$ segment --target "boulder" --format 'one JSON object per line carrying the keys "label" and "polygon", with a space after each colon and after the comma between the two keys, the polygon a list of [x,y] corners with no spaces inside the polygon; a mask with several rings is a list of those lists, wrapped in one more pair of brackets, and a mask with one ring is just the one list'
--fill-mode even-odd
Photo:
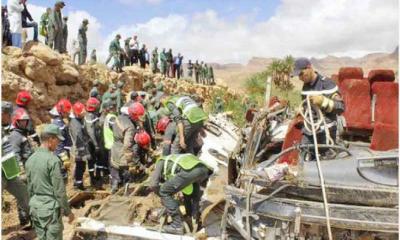
{"label": "boulder", "polygon": [[19,48],[11,46],[8,46],[2,49],[2,53],[10,57],[14,58],[18,58],[22,56],[22,52],[21,48]]}
{"label": "boulder", "polygon": [[43,61],[33,56],[29,56],[25,58],[24,57],[23,66],[24,72],[27,77],[32,80],[40,82],[44,82],[50,84],[54,84],[55,80],[54,76],[50,70],[50,69],[46,67],[46,63]]}
{"label": "boulder", "polygon": [[71,85],[76,83],[77,82],[80,75],[78,71],[75,67],[64,63],[60,66],[59,71],[56,72],[56,84],[59,85]]}
{"label": "boulder", "polygon": [[31,44],[25,48],[24,46],[24,53],[28,55],[32,55],[38,58],[43,61],[47,64],[51,66],[55,66],[59,65],[62,61],[62,56],[58,53],[52,50],[51,48],[44,44],[37,42],[39,43],[33,44]]}

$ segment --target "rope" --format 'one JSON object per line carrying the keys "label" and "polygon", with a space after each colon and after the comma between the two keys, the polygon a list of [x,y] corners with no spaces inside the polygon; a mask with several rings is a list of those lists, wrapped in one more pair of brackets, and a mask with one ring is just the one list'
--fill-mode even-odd
{"label": "rope", "polygon": [[332,232],[330,222],[329,206],[328,205],[327,199],[323,174],[321,167],[319,156],[318,144],[317,140],[316,131],[312,114],[311,104],[309,96],[306,97],[306,98],[308,110],[309,112],[309,117],[311,124],[310,124],[312,129],[314,145],[315,145],[315,153],[320,180],[324,204],[326,219],[329,240],[332,240]]}
{"label": "rope", "polygon": [[334,145],[334,141],[330,135],[328,123],[327,125],[326,120],[320,108],[315,107],[314,110],[316,110],[318,118],[318,122],[314,124],[313,120],[308,117],[312,115],[311,110],[312,112],[311,107],[308,109],[303,108],[304,104],[307,100],[309,96],[306,96],[308,97],[304,100],[303,100],[299,107],[300,109],[299,114],[303,117],[304,121],[304,125],[305,129],[309,132],[312,132],[312,128],[314,128],[317,132],[322,126],[325,133],[326,141],[327,146],[328,145]]}

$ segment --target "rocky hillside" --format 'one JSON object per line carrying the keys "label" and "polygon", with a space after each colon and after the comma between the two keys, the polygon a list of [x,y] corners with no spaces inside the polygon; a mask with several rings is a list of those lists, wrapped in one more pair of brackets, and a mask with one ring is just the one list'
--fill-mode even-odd
{"label": "rocky hillside", "polygon": [[174,79],[163,78],[158,74],[152,74],[147,70],[143,70],[135,66],[125,67],[123,73],[118,73],[108,70],[106,66],[100,64],[79,66],[73,63],[70,56],[58,54],[45,45],[40,43],[28,42],[22,50],[14,47],[7,47],[2,50],[2,100],[5,100],[14,102],[17,94],[20,90],[26,90],[30,91],[33,97],[33,101],[30,106],[32,117],[36,124],[50,121],[48,112],[60,98],[68,98],[73,102],[78,100],[83,102],[87,100],[89,91],[92,86],[92,81],[99,79],[101,83],[100,91],[103,92],[107,89],[108,84],[120,81],[126,82],[123,92],[127,93],[133,90],[141,90],[145,81],[163,81],[167,93],[180,93],[196,94],[204,100],[206,106],[213,92],[222,87],[216,86],[212,87],[197,85],[184,81],[178,81]]}

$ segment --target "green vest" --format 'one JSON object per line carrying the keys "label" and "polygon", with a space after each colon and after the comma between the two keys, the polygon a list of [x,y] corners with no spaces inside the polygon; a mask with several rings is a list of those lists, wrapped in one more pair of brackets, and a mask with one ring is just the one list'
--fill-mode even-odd
{"label": "green vest", "polygon": [[[192,154],[173,154],[162,158],[164,161],[164,167],[163,171],[165,180],[168,180],[175,176],[175,174],[177,166],[178,166],[185,170],[190,170],[192,169],[199,164],[203,162],[198,158]],[[182,189],[182,192],[186,195],[191,195],[193,192],[193,184],[191,184]],[[173,163],[172,167],[168,168],[169,162],[173,162]]]}
{"label": "green vest", "polygon": [[112,118],[117,118],[117,116],[116,115],[112,113],[108,113],[106,116],[103,127],[103,134],[105,146],[105,148],[109,150],[111,149],[114,142],[113,130],[110,126],[109,123]]}
{"label": "green vest", "polygon": [[206,120],[208,118],[207,114],[203,111],[203,109],[198,106],[195,101],[190,98],[191,97],[184,96],[182,97],[173,97],[169,99],[168,99],[167,103],[172,103],[178,108],[182,111],[183,116],[188,119],[190,123],[195,123]]}

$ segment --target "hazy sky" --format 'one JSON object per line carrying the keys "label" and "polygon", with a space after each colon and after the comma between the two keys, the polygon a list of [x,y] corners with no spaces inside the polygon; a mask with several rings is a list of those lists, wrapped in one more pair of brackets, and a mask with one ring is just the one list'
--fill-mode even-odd
{"label": "hazy sky", "polygon": [[[118,32],[124,38],[137,34],[141,43],[146,43],[150,51],[156,46],[160,48],[172,48],[174,53],[181,53],[188,59],[222,63],[235,62],[246,63],[252,56],[265,57],[281,57],[286,55],[322,57],[328,55],[345,55],[357,57],[371,52],[392,52],[399,42],[398,11],[398,0],[392,0],[245,0],[113,0],[67,0],[63,13],[69,16],[69,46],[77,35],[77,30],[83,18],[88,18],[90,22],[88,34],[89,50],[96,48],[100,59],[106,59],[109,43]],[[45,7],[52,5],[56,1],[40,0],[28,0],[28,6],[34,18],[39,22]]]}

